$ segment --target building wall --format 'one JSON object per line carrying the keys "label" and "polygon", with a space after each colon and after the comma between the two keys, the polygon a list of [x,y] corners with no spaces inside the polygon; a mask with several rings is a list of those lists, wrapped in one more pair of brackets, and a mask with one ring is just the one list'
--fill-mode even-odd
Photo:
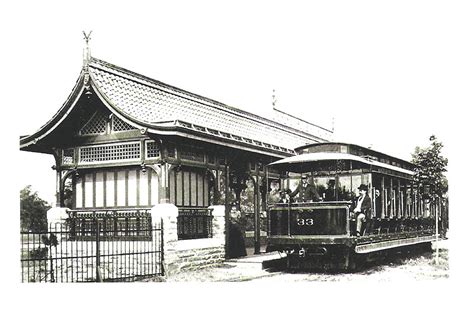
{"label": "building wall", "polygon": [[177,171],[173,170],[169,173],[170,179],[170,202],[179,207],[182,206],[191,206],[206,207],[210,205],[210,200],[209,196],[210,184],[209,178],[206,174],[206,170],[202,169],[196,169],[186,168]]}
{"label": "building wall", "polygon": [[[75,189],[75,209],[108,209],[142,207],[150,208],[159,203],[163,196],[159,195],[164,192],[160,178],[154,170],[147,168],[143,172],[140,167],[123,167],[111,169],[94,169],[82,171],[80,176],[76,177],[74,185]],[[169,174],[170,202],[179,207],[191,206],[196,207],[208,207],[210,203],[210,179],[205,169],[197,168],[184,168],[179,171],[171,170]]]}
{"label": "building wall", "polygon": [[160,180],[155,171],[147,168],[143,171],[138,167],[125,167],[121,168],[92,170],[83,171],[80,176],[75,179],[74,188],[75,186],[75,209],[106,209],[138,207],[151,207],[159,203],[160,197]]}

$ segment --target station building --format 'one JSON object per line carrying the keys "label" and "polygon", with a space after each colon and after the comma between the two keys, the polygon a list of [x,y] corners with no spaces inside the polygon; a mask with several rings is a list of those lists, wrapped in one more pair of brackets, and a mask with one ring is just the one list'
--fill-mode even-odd
{"label": "station building", "polygon": [[[226,230],[232,206],[239,209],[243,191],[250,195],[250,219],[253,230],[252,239],[255,244],[255,253],[259,252],[260,244],[262,208],[266,198],[263,183],[271,177],[279,179],[279,175],[270,172],[265,179],[264,165],[295,154],[294,148],[312,143],[323,142],[332,139],[332,131],[279,111],[274,117],[266,118],[238,109],[133,72],[92,57],[87,48],[81,73],[66,101],[53,117],[37,131],[29,135],[20,137],[20,150],[53,155],[55,159],[57,207],[66,207],[73,211],[145,211],[158,204],[173,204],[179,209],[178,232],[180,239],[206,237],[206,232],[185,220],[193,216],[210,216],[209,205],[225,205]],[[72,190],[72,198],[65,198],[66,189]]]}

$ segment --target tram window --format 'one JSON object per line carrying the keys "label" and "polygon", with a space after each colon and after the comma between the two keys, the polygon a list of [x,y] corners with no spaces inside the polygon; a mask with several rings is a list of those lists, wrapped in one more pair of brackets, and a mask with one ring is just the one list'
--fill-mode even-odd
{"label": "tram window", "polygon": [[296,173],[289,173],[288,176],[289,176],[287,180],[287,187],[292,191],[296,190],[300,181],[301,175]]}
{"label": "tram window", "polygon": [[352,175],[352,184],[351,189],[353,196],[357,196],[358,194],[358,187],[362,184],[367,185],[371,190],[372,184],[371,175],[369,174],[362,174],[358,175]]}
{"label": "tram window", "polygon": [[323,176],[325,177],[316,177],[314,180],[314,185],[315,185],[319,195],[322,196],[324,201],[335,201],[336,199],[336,179],[333,177]]}
{"label": "tram window", "polygon": [[356,196],[358,195],[358,189],[357,189],[362,183],[362,176],[360,175],[353,175],[352,178],[352,187],[351,189],[353,194]]}
{"label": "tram window", "polygon": [[338,177],[339,182],[336,185],[336,178],[333,176],[318,176],[314,178],[314,183],[320,196],[322,197],[324,201],[332,201],[351,200],[354,195],[351,191],[351,176],[342,176]]}
{"label": "tram window", "polygon": [[351,190],[351,176],[341,176],[337,179],[339,180],[338,189],[338,200],[341,200],[348,201],[352,200],[354,196]]}
{"label": "tram window", "polygon": [[370,174],[362,174],[362,184],[364,184],[370,186]]}

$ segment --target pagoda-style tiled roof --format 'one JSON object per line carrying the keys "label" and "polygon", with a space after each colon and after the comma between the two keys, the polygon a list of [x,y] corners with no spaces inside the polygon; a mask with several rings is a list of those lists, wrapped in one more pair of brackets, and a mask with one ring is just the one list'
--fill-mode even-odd
{"label": "pagoda-style tiled roof", "polygon": [[173,135],[172,131],[176,131],[175,135],[192,134],[194,138],[211,139],[215,142],[227,144],[239,147],[244,147],[259,151],[270,151],[275,155],[285,155],[294,154],[294,148],[308,144],[327,141],[320,137],[259,116],[186,91],[116,66],[92,57],[82,72],[81,77],[87,72],[90,76],[90,84],[93,89],[110,109],[123,120],[137,127],[142,127],[151,133],[166,132]]}
{"label": "pagoda-style tiled roof", "polygon": [[97,87],[117,109],[137,120],[158,126],[165,123],[173,122],[182,126],[194,126],[210,129],[212,134],[218,132],[231,135],[231,138],[247,138],[247,142],[255,141],[289,149],[306,144],[323,141],[319,137],[288,127],[252,114],[209,99],[145,77],[97,59],[93,59],[89,66],[92,79]]}

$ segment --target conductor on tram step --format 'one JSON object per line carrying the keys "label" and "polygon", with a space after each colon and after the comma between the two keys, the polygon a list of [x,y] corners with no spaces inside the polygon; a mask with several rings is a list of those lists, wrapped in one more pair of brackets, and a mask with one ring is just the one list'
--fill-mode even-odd
{"label": "conductor on tram step", "polygon": [[301,181],[298,186],[294,191],[289,194],[290,197],[295,197],[298,193],[298,201],[306,202],[311,201],[320,201],[321,199],[314,184],[308,182],[308,176],[304,173],[301,178]]}
{"label": "conductor on tram step", "polygon": [[355,201],[355,205],[353,211],[355,215],[356,223],[356,230],[357,236],[361,236],[362,223],[366,221],[366,215],[370,214],[372,204],[371,199],[367,194],[368,190],[367,185],[362,184],[358,187],[359,193],[359,197]]}

